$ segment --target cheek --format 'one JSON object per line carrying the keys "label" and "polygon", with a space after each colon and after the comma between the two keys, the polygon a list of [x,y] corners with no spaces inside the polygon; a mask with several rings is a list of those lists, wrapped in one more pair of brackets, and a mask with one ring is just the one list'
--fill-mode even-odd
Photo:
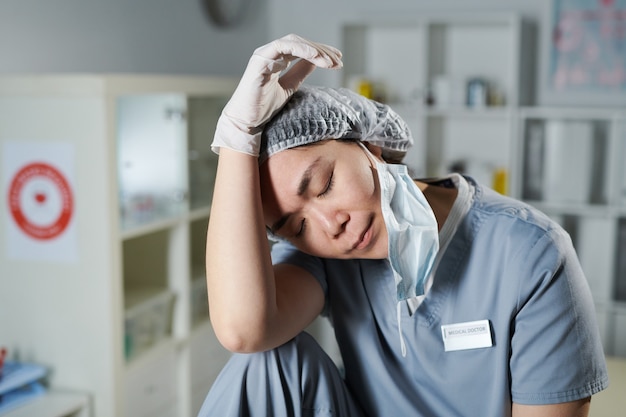
{"label": "cheek", "polygon": [[379,193],[379,189],[377,173],[368,165],[361,165],[358,173],[353,177],[348,185],[347,190],[348,193],[362,200],[378,200]]}
{"label": "cheek", "polygon": [[297,249],[301,251],[310,255],[323,258],[336,259],[342,259],[346,255],[341,251],[334,247],[336,246],[329,244],[325,239],[327,238],[323,238],[319,240],[312,239],[307,242],[291,242]]}

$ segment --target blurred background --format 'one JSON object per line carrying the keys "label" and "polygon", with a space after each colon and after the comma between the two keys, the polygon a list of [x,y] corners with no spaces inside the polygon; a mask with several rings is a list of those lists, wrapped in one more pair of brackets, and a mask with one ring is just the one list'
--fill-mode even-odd
{"label": "blurred background", "polygon": [[[453,171],[465,173],[500,192],[532,203],[559,222],[571,235],[590,284],[612,380],[611,389],[594,397],[591,416],[615,416],[626,407],[622,394],[626,386],[626,28],[626,0],[343,0],[89,0],[0,0],[0,350],[2,367],[0,416],[172,416],[195,417],[210,386],[229,355],[214,338],[208,318],[204,272],[204,235],[209,214],[217,158],[208,150],[215,124],[254,49],[289,32],[339,47],[345,55],[343,71],[314,71],[307,83],[347,87],[373,99],[389,103],[409,123],[416,143],[405,160],[416,177],[438,176]],[[338,365],[342,362],[328,324],[321,319],[310,328]]]}

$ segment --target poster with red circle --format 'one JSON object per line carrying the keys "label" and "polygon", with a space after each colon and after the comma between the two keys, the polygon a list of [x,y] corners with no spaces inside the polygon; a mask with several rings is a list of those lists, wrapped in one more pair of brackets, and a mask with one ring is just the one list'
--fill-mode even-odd
{"label": "poster with red circle", "polygon": [[7,200],[11,214],[18,227],[25,233],[35,239],[47,240],[56,238],[66,230],[73,213],[73,196],[67,180],[57,168],[45,162],[32,162],[22,167],[14,176],[11,181]]}
{"label": "poster with red circle", "polygon": [[20,259],[58,261],[63,262],[76,260],[75,211],[75,193],[73,187],[73,149],[70,145],[61,143],[40,143],[8,142],[3,145],[3,173],[5,188],[8,236],[7,249],[9,258]]}

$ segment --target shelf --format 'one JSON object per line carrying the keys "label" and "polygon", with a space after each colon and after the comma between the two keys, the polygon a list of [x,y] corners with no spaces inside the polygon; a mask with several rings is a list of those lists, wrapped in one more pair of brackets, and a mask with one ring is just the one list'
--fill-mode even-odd
{"label": "shelf", "polygon": [[165,340],[172,337],[172,326],[174,306],[176,294],[165,288],[143,286],[134,290],[125,290],[124,331],[125,356],[128,362],[140,356]]}
{"label": "shelf", "polygon": [[[423,97],[426,84],[425,73],[420,69],[424,66],[423,59],[426,53],[426,43],[427,37],[424,25],[417,21],[403,22],[395,22],[360,23],[348,24],[343,27],[343,45],[341,49],[344,53],[343,85],[358,91],[358,84],[364,81],[373,85],[373,97],[381,101],[390,102],[404,102],[419,97]],[[398,51],[406,51],[400,55]],[[388,65],[391,61],[395,65]]]}
{"label": "shelf", "polygon": [[120,236],[121,240],[128,240],[153,233],[165,231],[181,224],[184,219],[180,216],[176,216],[144,223],[139,223],[129,226],[121,231]]}
{"label": "shelf", "polygon": [[602,204],[587,204],[558,202],[549,202],[537,200],[530,200],[526,199],[525,201],[542,211],[548,214],[554,214],[576,216],[585,216],[610,219],[618,216],[620,213],[613,208]]}
{"label": "shelf", "polygon": [[564,113],[559,112],[557,117],[537,117],[525,116],[521,120],[520,126],[521,130],[519,146],[523,161],[520,186],[521,197],[527,200],[538,200],[555,204],[572,205],[576,207],[589,204],[606,205],[615,198],[612,184],[614,157],[617,151],[611,121],[604,119],[564,117]]}
{"label": "shelf", "polygon": [[626,301],[615,301],[612,305],[614,309],[615,310],[622,313],[626,315]]}
{"label": "shelf", "polygon": [[474,118],[479,119],[508,119],[515,116],[515,110],[509,107],[488,107],[480,108],[458,107],[452,107],[450,108],[426,108],[425,113],[427,117],[448,117],[472,119]]}
{"label": "shelf", "polygon": [[520,60],[522,42],[527,40],[528,27],[518,16],[498,14],[459,14],[449,17],[424,15],[416,20],[376,21],[348,24],[343,27],[344,75],[343,85],[356,90],[359,82],[365,80],[372,83],[375,91],[374,97],[381,96],[388,102],[419,100],[425,104],[428,88],[435,78],[444,76],[447,80],[447,97],[445,101],[454,107],[465,103],[466,85],[468,80],[477,77],[483,78],[499,91],[507,104],[515,106],[528,101],[524,94],[532,88],[526,88],[521,93],[519,88],[520,76],[532,62]]}
{"label": "shelf", "polygon": [[188,215],[188,221],[204,220],[208,219],[211,210],[210,207],[206,206],[205,207],[197,208],[190,211]]}
{"label": "shelf", "polygon": [[[433,19],[428,22],[428,54],[426,58],[428,65],[428,81],[431,85],[435,103],[442,101],[454,105],[465,103],[467,83],[472,79],[481,79],[487,86],[489,90],[497,91],[501,101],[517,104],[519,94],[517,82],[519,67],[517,44],[520,34],[519,20],[514,16],[499,16],[494,18],[455,19],[457,20]],[[445,94],[441,94],[441,89],[436,87],[443,77],[446,83]]]}
{"label": "shelf", "polygon": [[[411,130],[415,144],[403,161],[417,178],[441,176],[455,170],[472,176],[479,182],[492,186],[495,177],[505,178],[503,189],[512,189],[508,174],[514,171],[514,133],[518,106],[532,102],[529,94],[533,89],[530,77],[533,61],[524,55],[533,49],[531,27],[516,14],[484,14],[456,13],[445,16],[425,14],[414,20],[385,21],[381,20],[348,24],[343,27],[344,74],[343,85],[358,92],[361,85],[371,85],[373,99],[382,98],[405,119]],[[475,80],[481,80],[483,88],[476,107],[468,107],[468,86]]]}
{"label": "shelf", "polygon": [[4,417],[86,417],[90,416],[89,403],[89,398],[86,394],[58,391],[50,391],[42,396],[35,399],[31,402],[25,404],[2,415]]}
{"label": "shelf", "polygon": [[164,356],[169,355],[178,350],[180,346],[179,341],[172,337],[167,337],[155,344],[145,351],[129,360],[125,364],[125,368],[126,372],[134,372],[145,367],[150,364],[155,362],[159,362],[160,358]]}
{"label": "shelf", "polygon": [[519,117],[522,119],[557,119],[588,120],[602,120],[611,121],[615,119],[624,118],[626,114],[623,110],[608,107],[604,108],[594,107],[550,107],[522,106],[519,111]]}

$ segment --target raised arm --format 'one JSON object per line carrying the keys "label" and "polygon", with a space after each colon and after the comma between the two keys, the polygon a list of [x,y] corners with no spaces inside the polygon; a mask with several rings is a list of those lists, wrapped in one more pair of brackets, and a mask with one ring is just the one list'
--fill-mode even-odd
{"label": "raised arm", "polygon": [[262,127],[283,105],[315,67],[336,68],[341,66],[340,53],[334,48],[308,41],[294,35],[289,35],[256,50],[252,57],[236,90],[220,117],[212,146],[220,155],[207,237],[206,257],[208,294],[211,319],[216,334],[221,343],[230,351],[247,352],[271,349],[287,341],[310,323],[321,310],[324,296],[319,285],[312,276],[299,268],[287,266],[272,268],[263,215],[259,180],[258,155]]}

